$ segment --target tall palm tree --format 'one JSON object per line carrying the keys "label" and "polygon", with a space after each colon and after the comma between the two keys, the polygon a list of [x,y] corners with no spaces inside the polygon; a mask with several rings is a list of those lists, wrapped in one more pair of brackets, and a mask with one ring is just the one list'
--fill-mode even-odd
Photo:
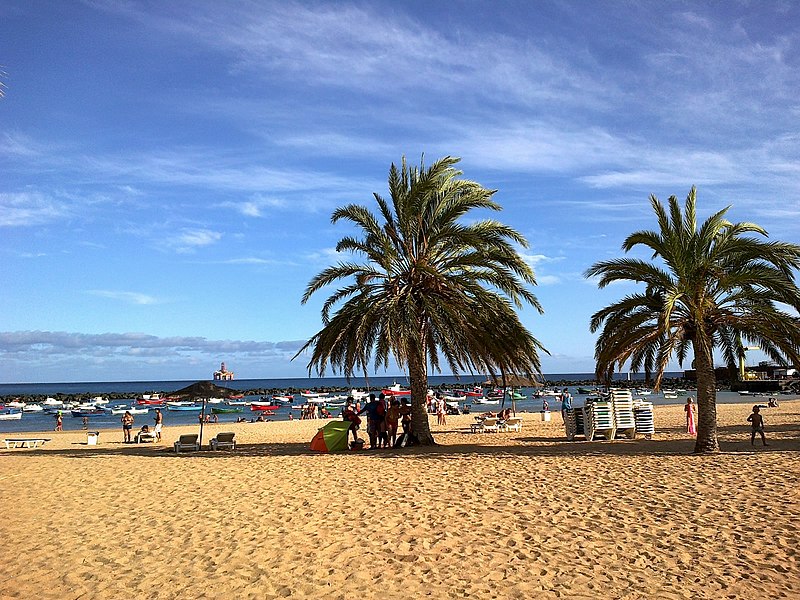
{"label": "tall palm tree", "polygon": [[728,368],[734,368],[743,350],[743,340],[761,347],[770,358],[781,364],[800,364],[800,320],[796,314],[786,313],[785,306],[800,312],[800,293],[793,274],[800,266],[800,245],[765,241],[748,233],[767,238],[767,232],[757,225],[745,222],[733,224],[724,218],[730,206],[714,214],[698,227],[696,212],[696,189],[692,187],[682,213],[676,196],[669,197],[669,211],[651,194],[650,201],[657,218],[659,230],[634,232],[624,242],[622,247],[625,252],[644,245],[661,264],[630,258],[597,262],[585,272],[587,277],[599,277],[598,285],[602,288],[615,281],[630,281],[645,284],[644,292],[631,294],[594,314],[591,320],[591,331],[602,329],[596,344],[597,373],[605,374],[629,360],[634,369],[643,366],[649,371],[655,370],[657,387],[672,355],[676,355],[681,366],[691,349],[697,378],[698,430],[695,453],[719,451],[716,424],[716,386],[713,349],[719,348]]}
{"label": "tall palm tree", "polygon": [[306,303],[315,292],[335,282],[346,282],[325,301],[322,310],[323,328],[306,343],[299,353],[312,348],[308,369],[323,375],[328,364],[348,377],[371,369],[388,368],[390,355],[409,372],[412,396],[412,430],[422,445],[434,443],[426,411],[428,366],[439,372],[442,357],[453,374],[468,372],[518,374],[533,377],[541,373],[538,351],[545,349],[521,323],[514,309],[528,303],[541,313],[541,306],[525,284],[535,285],[534,272],[515,249],[515,244],[527,248],[526,238],[513,229],[494,220],[464,221],[465,214],[477,209],[501,210],[492,199],[494,191],[458,177],[463,174],[454,167],[460,159],[447,156],[426,167],[410,168],[403,157],[401,169],[392,164],[388,178],[390,201],[374,193],[378,209],[377,217],[365,206],[350,204],[334,211],[331,222],[348,221],[360,229],[361,235],[343,237],[336,249],[365,258],[365,262],[341,262],[322,271],[308,283],[302,302]]}

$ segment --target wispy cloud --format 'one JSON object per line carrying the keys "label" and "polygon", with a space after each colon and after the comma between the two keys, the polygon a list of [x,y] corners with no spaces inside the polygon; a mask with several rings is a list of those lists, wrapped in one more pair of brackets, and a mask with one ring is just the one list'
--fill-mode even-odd
{"label": "wispy cloud", "polygon": [[213,245],[222,239],[222,233],[206,229],[188,229],[183,230],[173,237],[169,237],[162,240],[165,245],[179,252],[190,252],[202,247]]}
{"label": "wispy cloud", "polygon": [[55,221],[70,214],[69,206],[63,201],[37,191],[33,192],[5,193],[0,192],[0,226],[9,227],[26,227],[40,225]]}
{"label": "wispy cloud", "polygon": [[129,304],[140,305],[152,305],[161,303],[164,301],[150,295],[136,292],[124,291],[102,290],[88,290],[87,293],[96,296],[119,301]]}

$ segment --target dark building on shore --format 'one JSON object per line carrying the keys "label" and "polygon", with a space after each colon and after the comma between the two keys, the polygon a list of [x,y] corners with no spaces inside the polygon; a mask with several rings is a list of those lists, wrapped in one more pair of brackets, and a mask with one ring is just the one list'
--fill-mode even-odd
{"label": "dark building on shore", "polygon": [[[721,367],[715,368],[715,376],[718,383],[729,382],[732,391],[769,392],[800,389],[800,380],[797,368],[786,367],[767,362],[762,362],[757,366],[751,366],[745,367],[745,380],[740,379],[739,370],[735,368]],[[696,370],[684,370],[684,378],[689,381],[696,382]]]}

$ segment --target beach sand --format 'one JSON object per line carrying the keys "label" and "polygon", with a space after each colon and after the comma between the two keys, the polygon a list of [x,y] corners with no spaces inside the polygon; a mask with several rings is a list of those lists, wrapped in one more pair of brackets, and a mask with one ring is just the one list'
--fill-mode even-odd
{"label": "beach sand", "polygon": [[800,400],[764,411],[769,447],[749,447],[748,404],[718,406],[722,453],[714,456],[692,456],[693,440],[684,432],[683,406],[656,406],[656,435],[653,440],[566,442],[558,413],[549,424],[540,422],[538,413],[525,414],[521,433],[469,434],[473,416],[448,417],[447,427],[434,425],[438,447],[320,454],[310,452],[308,443],[322,421],[304,421],[206,426],[206,440],[219,430],[235,430],[241,447],[234,452],[174,454],[167,450],[178,435],[198,428],[166,426],[163,445],[122,445],[122,431],[102,431],[98,446],[87,446],[85,432],[38,433],[53,440],[41,449],[0,450],[1,552],[0,598],[354,598],[800,598],[800,491]]}

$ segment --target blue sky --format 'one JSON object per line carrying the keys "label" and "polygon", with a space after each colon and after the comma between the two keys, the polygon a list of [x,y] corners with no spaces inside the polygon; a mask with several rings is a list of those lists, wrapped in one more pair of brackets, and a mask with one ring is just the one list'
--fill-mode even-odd
{"label": "blue sky", "polygon": [[647,196],[684,196],[696,184],[702,218],[729,204],[731,220],[758,222],[776,239],[798,243],[800,210],[800,10],[794,2],[272,2],[3,1],[0,5],[0,62],[5,95],[0,101],[0,382],[138,380],[207,378],[223,359],[239,378],[306,376],[306,360],[288,361],[299,346],[320,328],[321,293],[303,307],[299,300],[310,277],[338,259],[333,247],[350,230],[329,224],[333,208],[351,202],[372,205],[372,192],[385,194],[388,167],[405,155],[413,164],[447,155],[461,156],[464,176],[498,191],[499,218],[522,232],[531,243],[525,254],[535,269],[544,316],[523,309],[521,319],[552,353],[542,358],[545,373],[593,372],[594,337],[588,328],[590,314],[628,291],[623,284],[600,291],[581,275],[594,261],[621,255],[620,242],[632,231],[656,227]]}

